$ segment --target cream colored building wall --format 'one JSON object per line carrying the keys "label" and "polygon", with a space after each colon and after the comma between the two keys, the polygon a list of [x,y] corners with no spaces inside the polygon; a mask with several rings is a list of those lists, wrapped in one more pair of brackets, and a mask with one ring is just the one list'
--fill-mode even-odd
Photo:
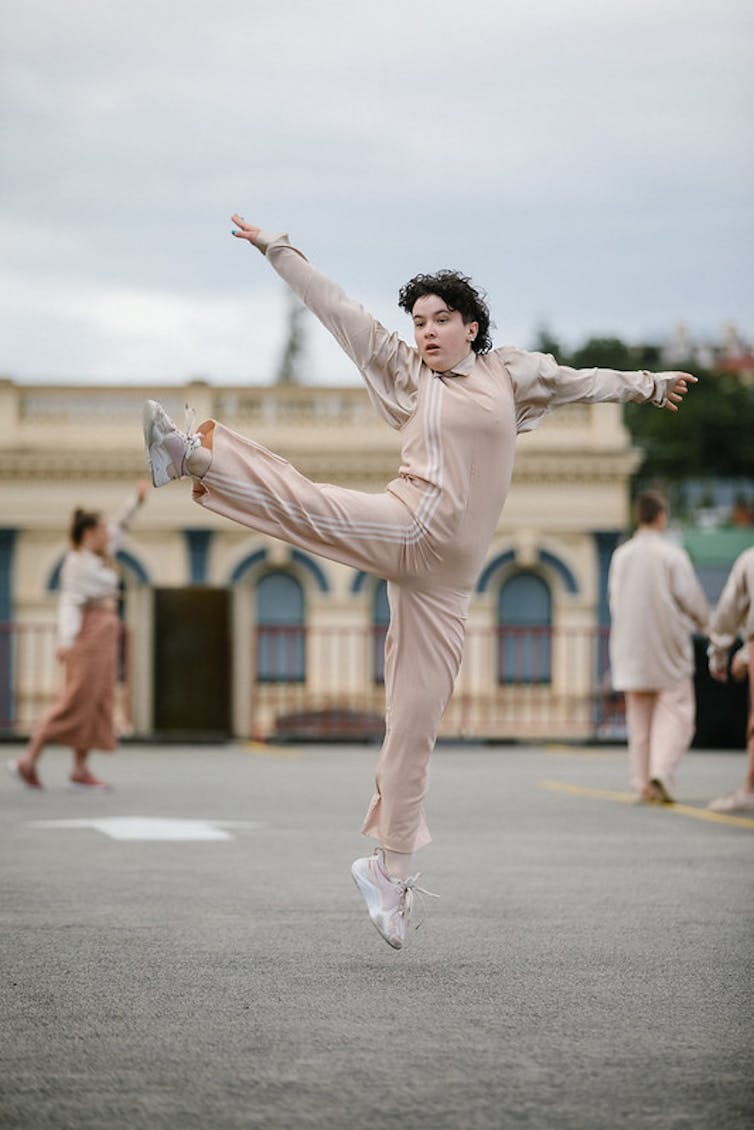
{"label": "cream colored building wall", "polygon": [[[13,619],[21,623],[47,623],[55,617],[55,596],[48,591],[49,578],[66,550],[66,531],[72,509],[79,505],[113,514],[145,471],[140,422],[145,397],[159,398],[180,422],[186,400],[196,409],[197,420],[215,417],[286,456],[308,477],[378,492],[397,472],[401,436],[379,420],[362,388],[210,386],[197,381],[182,387],[84,386],[28,386],[0,380],[0,527],[16,530],[11,593]],[[519,437],[513,486],[487,559],[512,552],[515,560],[497,572],[487,590],[473,598],[469,627],[494,631],[499,584],[517,568],[531,568],[547,581],[553,598],[553,623],[560,628],[587,629],[596,627],[599,586],[594,530],[620,530],[627,525],[628,479],[638,461],[615,405],[574,405],[551,414],[536,432]],[[268,558],[242,576],[232,593],[235,631],[233,722],[237,734],[250,733],[255,691],[249,640],[253,629],[255,580],[273,564],[290,568],[305,589],[309,626],[366,629],[370,625],[373,587],[368,583],[359,595],[352,594],[353,571],[329,562],[320,562],[330,589],[321,593],[307,570],[292,562],[288,546],[235,525],[192,504],[188,484],[176,484],[150,493],[123,548],[135,559],[149,579],[145,585],[126,570],[126,614],[133,641],[133,716],[137,731],[149,731],[152,717],[152,590],[191,582],[185,529],[213,530],[205,581],[226,587],[241,561],[263,548]],[[476,685],[494,693],[495,675],[490,659],[474,653],[472,644],[463,665]],[[540,561],[542,550],[561,561],[575,579],[577,592],[570,592],[559,573]],[[572,686],[587,688],[593,673],[587,660],[566,673]],[[349,663],[345,684],[363,684],[367,651]],[[553,681],[566,679],[564,667],[553,661]],[[315,683],[320,665],[313,654],[308,668]]]}

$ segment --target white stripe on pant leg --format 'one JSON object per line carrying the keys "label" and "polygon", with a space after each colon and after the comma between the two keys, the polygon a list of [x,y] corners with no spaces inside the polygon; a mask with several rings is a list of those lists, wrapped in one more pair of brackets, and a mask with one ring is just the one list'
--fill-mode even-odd
{"label": "white stripe on pant leg", "polygon": [[[205,475],[203,481],[211,487],[216,483],[216,488],[226,497],[239,503],[261,508],[269,519],[277,521],[281,515],[298,524],[303,523],[315,533],[326,538],[330,534],[339,533],[366,539],[374,538],[412,545],[421,540],[428,533],[428,527],[415,516],[405,526],[361,519],[355,520],[312,512],[302,506],[284,501],[263,488],[244,484],[234,477],[212,470]],[[431,488],[426,493],[435,493],[435,489]]]}
{"label": "white stripe on pant leg", "polygon": [[441,420],[444,386],[440,380],[434,379],[429,387],[428,402],[424,420],[425,442],[431,454],[431,461],[428,474],[437,478],[439,483],[427,483],[418,508],[411,521],[404,526],[361,519],[357,521],[312,512],[299,505],[283,501],[263,487],[245,483],[211,468],[203,478],[210,485],[215,482],[223,494],[239,503],[262,507],[269,519],[274,520],[281,514],[294,522],[303,522],[319,537],[340,533],[359,538],[379,537],[385,541],[414,545],[421,540],[430,529],[431,521],[442,499],[442,483],[444,471],[444,454],[441,439]]}

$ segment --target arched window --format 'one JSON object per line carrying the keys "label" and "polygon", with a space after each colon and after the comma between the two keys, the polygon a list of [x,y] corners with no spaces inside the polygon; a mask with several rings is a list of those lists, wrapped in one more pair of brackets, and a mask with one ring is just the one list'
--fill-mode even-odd
{"label": "arched window", "polygon": [[549,683],[551,679],[551,647],[552,605],[550,589],[544,580],[535,573],[522,570],[508,579],[500,588],[498,607],[498,681],[502,683]]}
{"label": "arched window", "polygon": [[302,587],[296,578],[282,570],[267,572],[256,584],[257,661],[256,666],[257,682],[303,682],[305,678],[305,601]]}
{"label": "arched window", "polygon": [[384,684],[384,653],[387,630],[390,620],[390,611],[387,593],[387,583],[381,579],[374,588],[372,613],[373,663],[374,679],[375,683]]}

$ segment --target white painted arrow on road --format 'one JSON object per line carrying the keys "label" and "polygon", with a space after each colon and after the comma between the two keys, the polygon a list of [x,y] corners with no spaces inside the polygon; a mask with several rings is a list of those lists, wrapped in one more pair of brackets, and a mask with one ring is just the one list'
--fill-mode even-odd
{"label": "white painted arrow on road", "polygon": [[48,829],[59,828],[68,829],[91,828],[116,840],[165,841],[225,841],[233,838],[226,828],[256,829],[260,825],[255,822],[190,819],[177,819],[132,816],[95,819],[80,819],[33,821],[28,826]]}

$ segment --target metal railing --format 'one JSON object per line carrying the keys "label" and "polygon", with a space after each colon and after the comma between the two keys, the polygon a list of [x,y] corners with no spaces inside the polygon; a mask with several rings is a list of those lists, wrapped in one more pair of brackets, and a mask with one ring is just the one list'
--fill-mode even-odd
{"label": "metal railing", "polygon": [[[0,622],[0,735],[29,735],[60,692],[64,682],[64,667],[56,660],[57,630],[55,623],[45,622],[34,623]],[[131,635],[125,625],[121,625],[118,662],[118,683],[116,691],[116,727],[121,734],[133,731],[131,695]]]}
{"label": "metal railing", "polygon": [[[625,733],[623,698],[610,690],[607,672],[607,629],[471,628],[467,632],[463,663],[441,727],[441,737],[472,739],[588,739],[622,737]],[[382,734],[384,705],[383,660],[385,628],[303,627],[273,626],[256,629],[249,641],[252,675],[242,713],[249,717],[248,734],[258,739],[376,739]],[[0,624],[0,733],[28,734],[61,689],[63,672],[55,657],[55,625],[50,623]],[[128,630],[123,629],[117,723],[120,730],[130,731],[131,662]]]}
{"label": "metal railing", "polygon": [[[588,740],[593,738],[622,737],[625,732],[623,697],[610,690],[607,673],[607,629],[554,629],[538,627],[468,629],[464,657],[454,691],[441,725],[441,737],[482,739],[555,738]],[[252,732],[256,738],[377,737],[381,734],[384,699],[382,654],[386,629],[267,627],[256,632],[254,683],[250,688]]]}

